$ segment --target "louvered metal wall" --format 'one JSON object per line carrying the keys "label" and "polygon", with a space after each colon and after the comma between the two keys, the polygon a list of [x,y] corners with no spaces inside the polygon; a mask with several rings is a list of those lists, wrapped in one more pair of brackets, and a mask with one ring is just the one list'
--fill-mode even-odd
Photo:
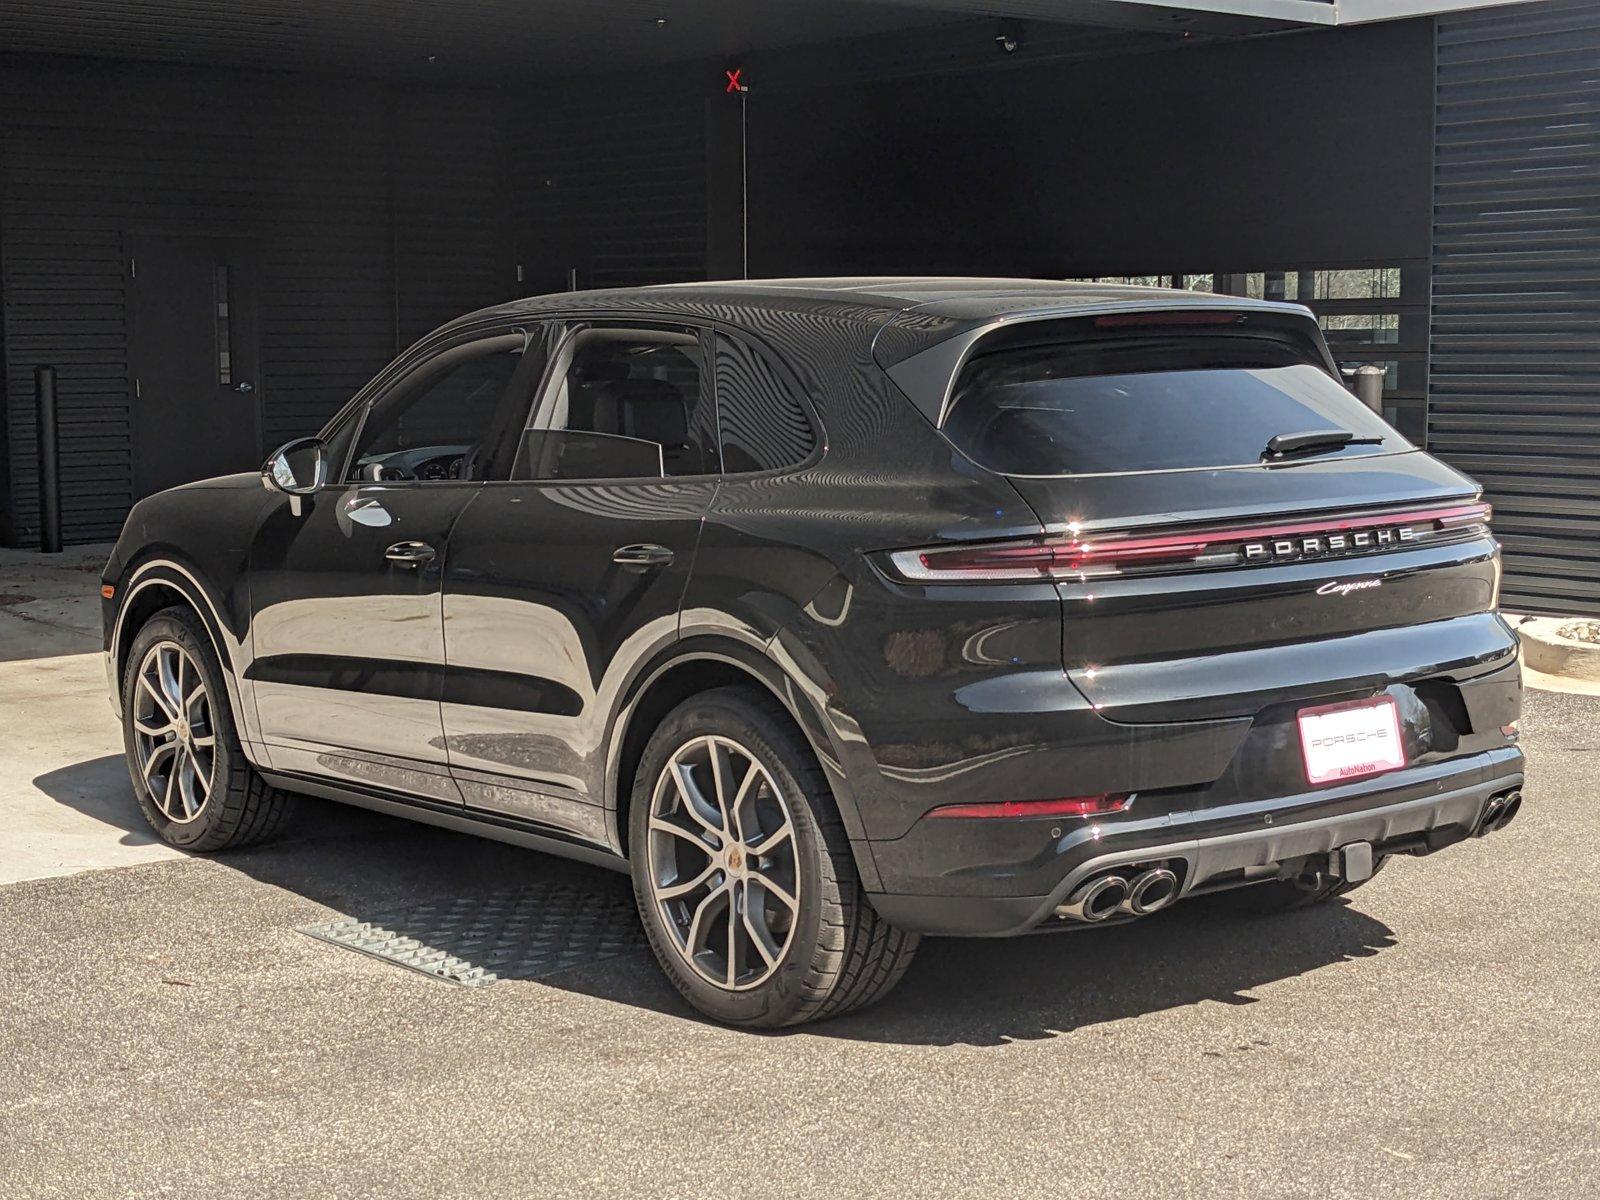
{"label": "louvered metal wall", "polygon": [[1482,481],[1497,510],[1496,526],[1506,548],[1505,607],[1515,610],[1600,614],[1600,0],[1548,0],[1523,8],[1438,20],[1430,449]]}
{"label": "louvered metal wall", "polygon": [[12,540],[31,546],[38,536],[32,374],[37,363],[59,367],[64,526],[69,542],[114,537],[132,499],[132,391],[128,368],[125,234],[155,231],[241,235],[257,239],[261,251],[260,318],[264,448],[315,429],[403,344],[448,316],[505,298],[512,288],[504,215],[503,102],[493,93],[453,92],[292,76],[0,56],[0,296],[4,302],[8,453],[3,472],[12,502]]}
{"label": "louvered metal wall", "polygon": [[517,260],[524,270],[524,294],[564,289],[571,270],[580,289],[705,279],[707,232],[707,132],[704,84],[721,74],[708,66],[633,78],[625,88],[576,80],[536,93],[516,105],[510,138],[512,216],[518,234]]}

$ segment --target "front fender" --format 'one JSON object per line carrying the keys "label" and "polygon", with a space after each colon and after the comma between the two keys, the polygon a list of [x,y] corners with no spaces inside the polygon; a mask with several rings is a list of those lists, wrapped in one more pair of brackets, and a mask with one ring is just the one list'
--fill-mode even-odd
{"label": "front fender", "polygon": [[152,587],[178,593],[199,616],[221,665],[230,705],[246,756],[260,765],[264,760],[254,709],[242,692],[242,664],[248,659],[247,625],[241,628],[230,621],[226,595],[207,581],[196,566],[171,550],[150,552],[137,558],[118,582],[105,638],[105,653],[114,709],[121,715],[120,693],[121,667],[128,645],[138,631],[128,614],[141,609],[137,599]]}

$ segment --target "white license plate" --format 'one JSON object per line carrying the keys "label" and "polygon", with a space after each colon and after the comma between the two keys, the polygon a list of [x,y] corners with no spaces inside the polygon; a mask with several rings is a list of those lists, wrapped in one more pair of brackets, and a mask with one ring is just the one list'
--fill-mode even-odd
{"label": "white license plate", "polygon": [[1313,785],[1356,779],[1404,767],[1406,760],[1396,702],[1387,696],[1372,700],[1303,709],[1298,714],[1299,729],[1308,780]]}

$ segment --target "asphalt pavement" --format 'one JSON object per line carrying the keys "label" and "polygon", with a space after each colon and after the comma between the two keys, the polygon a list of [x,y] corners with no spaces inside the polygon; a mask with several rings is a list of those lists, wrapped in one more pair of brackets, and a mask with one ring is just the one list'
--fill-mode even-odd
{"label": "asphalt pavement", "polygon": [[[1510,829],[1423,860],[1400,860],[1346,902],[1272,919],[1237,917],[1201,900],[1127,927],[997,942],[929,941],[896,994],[868,1012],[778,1035],[730,1031],[697,1018],[637,950],[549,975],[511,973],[487,988],[458,987],[309,937],[301,929],[344,916],[391,919],[429,901],[496,897],[534,881],[565,881],[602,901],[622,895],[621,877],[505,846],[312,801],[288,841],[210,860],[171,855],[149,842],[121,769],[92,653],[63,634],[47,655],[10,654],[0,687],[0,882],[0,945],[0,1197],[774,1197],[937,1196],[1056,1197],[1600,1197],[1600,699],[1533,691],[1523,726],[1532,764],[1526,808]],[[68,737],[43,728],[69,710],[84,727]]]}

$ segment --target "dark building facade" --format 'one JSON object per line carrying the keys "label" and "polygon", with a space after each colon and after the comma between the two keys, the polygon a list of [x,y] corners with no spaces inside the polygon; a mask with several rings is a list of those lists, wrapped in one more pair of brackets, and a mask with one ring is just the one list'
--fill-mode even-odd
{"label": "dark building facade", "polygon": [[[0,44],[1,541],[35,545],[39,523],[33,369],[50,364],[59,372],[63,514],[68,541],[108,540],[137,496],[181,478],[252,464],[282,440],[313,430],[399,348],[447,316],[514,296],[568,288],[738,275],[935,272],[1141,278],[1195,288],[1304,300],[1319,314],[1342,362],[1385,366],[1390,415],[1408,434],[1485,482],[1507,550],[1507,606],[1600,613],[1600,94],[1600,0],[1554,0],[1337,27],[1133,4],[1062,3],[1061,22],[899,6],[859,20],[838,3],[781,40],[750,33],[679,44],[676,61],[616,43],[617,63],[543,61],[540,69],[385,70],[193,42],[179,62],[135,61],[42,27]],[[1014,53],[997,50],[997,31],[1018,36]],[[730,68],[749,91],[725,91]]]}

